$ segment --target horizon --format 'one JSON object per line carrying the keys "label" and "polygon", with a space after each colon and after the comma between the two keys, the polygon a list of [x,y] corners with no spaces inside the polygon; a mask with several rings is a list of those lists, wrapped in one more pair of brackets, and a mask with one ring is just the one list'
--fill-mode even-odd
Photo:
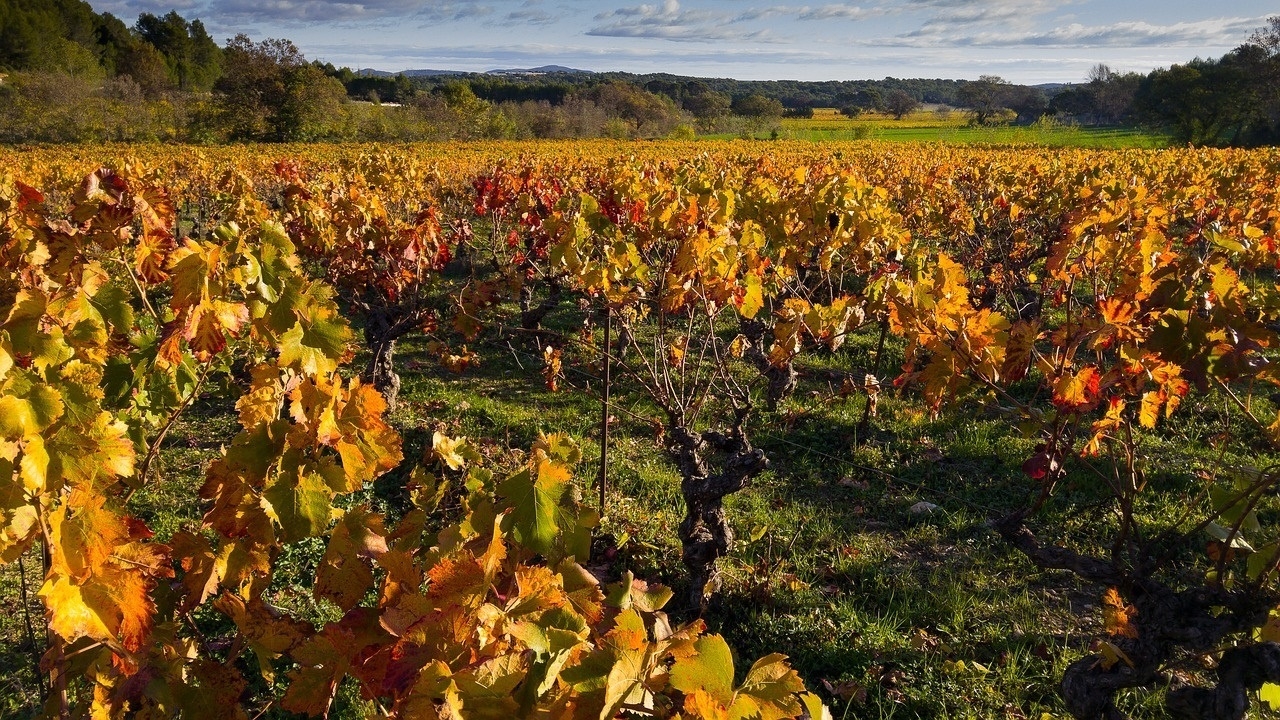
{"label": "horizon", "polygon": [[1263,0],[1239,0],[1224,14],[1189,0],[1117,2],[1094,0],[879,0],[811,5],[751,3],[741,0],[409,0],[91,0],[94,10],[111,12],[131,24],[141,12],[161,14],[173,9],[190,19],[200,19],[220,44],[241,31],[255,38],[290,38],[309,59],[349,67],[394,73],[421,69],[472,72],[557,65],[595,72],[664,73],[691,77],[786,81],[880,80],[886,77],[969,80],[988,73],[1022,84],[1082,82],[1092,66],[1102,63],[1119,72],[1144,72],[1201,57],[1217,57],[1239,46],[1277,10]]}

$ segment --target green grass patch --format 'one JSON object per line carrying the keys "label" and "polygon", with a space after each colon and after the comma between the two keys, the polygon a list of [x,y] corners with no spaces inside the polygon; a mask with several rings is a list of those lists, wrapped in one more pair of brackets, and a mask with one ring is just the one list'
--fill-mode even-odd
{"label": "green grass patch", "polygon": [[[898,119],[884,113],[866,113],[850,118],[830,113],[817,113],[814,118],[784,118],[751,134],[752,139],[775,139],[817,142],[872,141],[1007,146],[1028,145],[1050,147],[1108,149],[1156,149],[1170,147],[1171,141],[1168,136],[1138,128],[1124,127],[1086,127],[1061,124],[1046,120],[1029,125],[1010,125],[973,126],[963,111],[953,110],[948,112],[920,111]],[[730,139],[737,136],[731,133],[703,135],[707,139]]]}

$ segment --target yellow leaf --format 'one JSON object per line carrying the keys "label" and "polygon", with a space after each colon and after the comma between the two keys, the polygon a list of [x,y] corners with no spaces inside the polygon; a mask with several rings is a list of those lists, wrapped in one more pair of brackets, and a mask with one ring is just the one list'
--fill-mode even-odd
{"label": "yellow leaf", "polygon": [[673,687],[687,694],[700,690],[704,691],[721,704],[727,704],[731,702],[733,695],[732,683],[734,674],[732,656],[728,645],[720,635],[706,635],[693,642],[692,653],[677,657],[671,669],[670,683]]}
{"label": "yellow leaf", "polygon": [[1270,706],[1272,711],[1280,711],[1280,685],[1273,683],[1264,683],[1259,691],[1259,698]]}
{"label": "yellow leaf", "polygon": [[742,317],[750,319],[755,317],[762,308],[764,303],[762,280],[760,276],[755,273],[747,273],[743,279],[743,291],[742,298],[739,304],[739,311]]}
{"label": "yellow leaf", "polygon": [[1142,426],[1146,428],[1154,428],[1158,420],[1161,407],[1164,402],[1164,397],[1165,393],[1162,391],[1149,391],[1143,395],[1142,399],[1139,419]]}
{"label": "yellow leaf", "polygon": [[698,688],[686,694],[683,709],[686,717],[692,720],[729,720],[730,716],[724,705],[709,693],[701,688]]}
{"label": "yellow leaf", "polygon": [[816,694],[807,692],[800,696],[800,699],[812,720],[834,720],[830,711]]}
{"label": "yellow leaf", "polygon": [[1102,656],[1101,662],[1103,669],[1109,670],[1115,666],[1118,662],[1123,661],[1130,667],[1134,666],[1133,661],[1121,649],[1111,642],[1106,641],[1102,641],[1099,646],[1099,651]]}
{"label": "yellow leaf", "polygon": [[466,437],[450,438],[437,430],[433,435],[432,447],[434,456],[453,470],[461,470],[465,465],[466,461],[460,451],[465,445]]}
{"label": "yellow leaf", "polygon": [[1102,597],[1103,609],[1104,628],[1110,635],[1137,639],[1138,635],[1137,629],[1132,623],[1132,617],[1136,614],[1136,610],[1124,601],[1115,587],[1106,589]]}

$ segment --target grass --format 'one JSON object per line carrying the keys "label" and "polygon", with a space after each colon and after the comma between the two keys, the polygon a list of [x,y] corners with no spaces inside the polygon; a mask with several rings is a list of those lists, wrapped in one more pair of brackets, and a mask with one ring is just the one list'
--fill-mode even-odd
{"label": "grass", "polygon": [[[761,130],[752,135],[758,139],[774,138],[817,142],[867,140],[898,142],[939,142],[957,144],[1028,145],[1108,149],[1141,148],[1151,149],[1169,147],[1169,137],[1135,128],[1113,127],[1083,127],[1042,122],[1031,125],[1011,125],[973,126],[963,111],[919,111],[898,119],[886,113],[865,113],[849,119],[828,108],[818,108],[813,118],[783,118],[774,128]],[[729,138],[732,134],[706,136],[713,138]]]}
{"label": "grass", "polygon": [[[988,521],[1020,504],[1035,489],[1019,468],[1036,444],[1001,416],[978,403],[931,417],[912,390],[883,395],[868,433],[859,434],[865,399],[839,395],[839,377],[874,365],[875,331],[854,334],[837,352],[807,356],[799,390],[774,413],[758,412],[750,434],[772,459],[771,469],[726,504],[739,539],[723,566],[725,581],[707,620],[734,647],[740,675],[757,657],[780,651],[788,655],[809,686],[825,693],[837,718],[1065,718],[1055,687],[1066,665],[1083,655],[1101,631],[1100,587],[1083,584],[1066,573],[1039,571],[1000,540]],[[406,441],[406,458],[420,457],[433,429],[472,439],[492,457],[529,446],[540,432],[567,431],[582,443],[584,459],[575,476],[587,498],[599,469],[597,378],[570,370],[563,390],[552,394],[543,385],[538,351],[516,339],[482,338],[482,364],[458,376],[439,369],[419,337],[404,340],[396,358],[402,375],[401,405],[391,419]],[[646,423],[616,411],[609,472],[612,489],[603,531],[623,539],[613,571],[632,570],[645,579],[678,585],[682,573],[676,528],[682,516],[678,477]],[[1154,524],[1177,516],[1196,486],[1195,471],[1216,466],[1215,438],[1229,437],[1226,462],[1261,465],[1275,459],[1250,456],[1258,438],[1221,401],[1193,394],[1172,421],[1144,439],[1151,486],[1142,515]],[[198,527],[201,509],[196,493],[206,465],[235,434],[234,396],[215,392],[196,403],[171,431],[160,457],[162,481],[139,492],[129,506],[164,541],[179,529]],[[30,715],[38,686],[24,624],[29,612],[42,645],[37,554],[25,557],[27,602],[24,614],[18,564],[0,567],[0,718]],[[1079,509],[1107,495],[1093,476],[1076,471],[1036,522],[1054,540],[1101,552],[1110,534],[1109,522]],[[314,622],[330,619],[334,608],[316,605],[310,587],[323,544],[314,540],[291,547],[280,559],[270,601]],[[1124,708],[1136,718],[1163,719],[1159,693],[1124,695]],[[359,717],[369,710],[345,684],[334,717]],[[354,501],[392,495],[404,475],[397,470]],[[614,402],[642,416],[649,411],[619,384]],[[903,348],[890,341],[881,367],[901,367]],[[208,610],[200,620],[228,631],[225,620]],[[549,321],[571,331],[568,313]],[[912,512],[921,501],[936,506],[929,512]],[[1275,522],[1274,502],[1265,521]]]}
{"label": "grass", "polygon": [[[828,693],[836,718],[1065,718],[1055,685],[1066,665],[1083,654],[1101,629],[1100,587],[1089,587],[1062,573],[1039,571],[1003,544],[987,521],[1017,504],[1033,489],[1018,467],[1035,444],[994,413],[969,409],[930,418],[912,392],[882,398],[869,437],[856,437],[864,399],[842,397],[832,390],[831,375],[871,366],[874,333],[854,336],[840,351],[811,359],[798,392],[775,413],[758,415],[751,432],[774,463],[752,488],[731,497],[727,508],[740,540],[723,563],[726,581],[707,620],[735,647],[739,672],[767,652],[785,652],[810,686]],[[407,441],[406,457],[419,455],[433,428],[464,436],[497,453],[528,446],[541,431],[568,431],[582,443],[585,459],[575,475],[587,497],[597,473],[599,408],[595,378],[570,372],[567,388],[552,394],[542,384],[536,350],[503,340],[485,346],[482,365],[459,376],[437,369],[420,340],[409,338],[401,347],[402,402],[392,419]],[[674,531],[682,515],[678,478],[645,424],[619,412],[609,465],[612,490],[604,531],[624,539],[614,570],[630,569],[651,581],[680,582],[680,548]],[[162,453],[164,481],[138,494],[131,506],[162,539],[199,522],[197,493],[204,466],[235,433],[231,397],[205,398],[173,429]],[[1222,431],[1243,432],[1221,407],[1197,397],[1171,427],[1149,438],[1148,450],[1162,488],[1145,512],[1152,519],[1173,517],[1194,470],[1214,463],[1209,444],[1194,441]],[[25,714],[36,693],[19,598],[17,568],[11,563],[0,574],[0,667],[0,718]],[[1088,476],[1074,477],[1040,521],[1062,537],[1096,549],[1107,537],[1107,525],[1074,509],[1105,494]],[[311,600],[310,584],[321,541],[296,545],[282,558],[271,601],[307,618],[322,619],[326,611]],[[1135,718],[1162,718],[1157,698],[1132,695],[1124,703]],[[369,709],[345,689],[335,715],[354,718]],[[38,589],[35,556],[26,560],[29,593]],[[620,391],[616,402],[644,416],[644,407]],[[900,349],[890,344],[884,367],[900,365]],[[931,513],[911,512],[922,500],[937,506]],[[39,634],[38,600],[32,594],[31,610]]]}
{"label": "grass", "polygon": [[[1084,650],[1084,638],[1075,639],[1072,603],[1094,602],[1034,573],[999,543],[974,505],[996,500],[996,492],[963,482],[967,472],[997,473],[1012,486],[1021,457],[994,422],[961,429],[953,418],[930,422],[910,400],[882,402],[876,440],[854,452],[850,437],[863,409],[859,400],[810,401],[821,385],[812,381],[777,416],[761,419],[754,436],[774,460],[774,468],[727,503],[741,546],[724,564],[726,584],[710,619],[713,628],[726,634],[739,655],[739,669],[768,652],[785,651],[811,685],[866,689],[866,698],[837,708],[851,717],[1036,717],[1059,709],[1052,684],[1063,663]],[[585,460],[577,475],[587,494],[598,467],[598,402],[581,386],[594,380],[569,376],[580,387],[551,394],[541,388],[536,356],[516,346],[511,351],[482,353],[484,364],[461,378],[428,370],[405,374],[398,422],[407,425],[436,421],[453,433],[525,446],[541,431],[568,431],[583,443]],[[619,412],[609,471],[613,490],[604,531],[625,538],[621,563],[648,579],[679,583],[680,550],[675,531],[682,515],[678,478],[647,427]],[[942,473],[906,459],[892,435],[935,436],[956,456],[954,470]],[[844,463],[843,459],[893,468],[901,483]],[[865,362],[865,347],[831,359],[835,365]],[[924,499],[941,506],[926,518],[912,514],[908,508]],[[427,362],[412,343],[406,347],[404,362]],[[958,500],[926,490],[930,485]]]}

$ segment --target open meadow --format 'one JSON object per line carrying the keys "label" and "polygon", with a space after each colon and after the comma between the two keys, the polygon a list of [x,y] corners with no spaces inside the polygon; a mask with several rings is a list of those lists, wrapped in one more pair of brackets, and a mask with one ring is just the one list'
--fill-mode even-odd
{"label": "open meadow", "polygon": [[[942,107],[936,110],[918,110],[898,118],[884,112],[864,112],[854,117],[847,117],[830,108],[815,108],[813,118],[786,117],[777,121],[777,139],[819,142],[870,141],[893,142],[941,142],[950,144],[999,146],[1018,145],[1049,147],[1110,149],[1142,148],[1155,149],[1171,146],[1171,139],[1163,134],[1130,127],[1086,127],[1054,122],[1051,117],[1026,126],[1011,123],[974,125],[968,112],[958,109]],[[748,131],[748,135],[767,140],[774,134],[771,130]],[[724,140],[734,137],[733,132],[708,136]]]}
{"label": "open meadow", "polygon": [[[403,145],[86,146],[0,151],[0,668],[0,715],[174,713],[195,717],[404,717],[913,718],[1276,717],[1280,702],[1280,356],[1280,151],[1163,149],[1165,138],[1122,130],[966,127],[959,113],[847,119],[783,119],[780,140],[494,142]],[[605,437],[608,483],[601,508],[599,481]]]}

